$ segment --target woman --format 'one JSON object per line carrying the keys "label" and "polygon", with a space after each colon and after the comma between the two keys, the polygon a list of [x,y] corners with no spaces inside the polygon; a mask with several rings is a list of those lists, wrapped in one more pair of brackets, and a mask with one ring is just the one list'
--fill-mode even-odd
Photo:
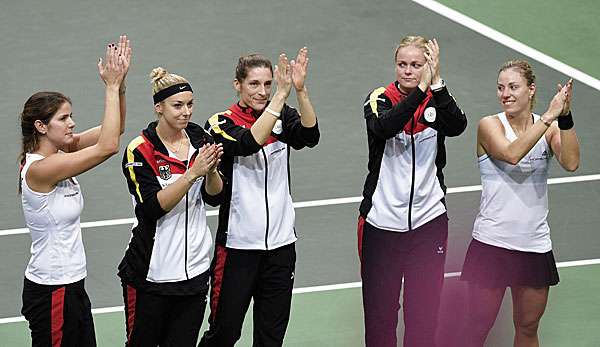
{"label": "woman", "polygon": [[129,244],[124,257],[119,266],[119,275],[122,281],[126,320],[127,346],[195,346],[205,310],[209,275],[209,255],[212,242],[206,219],[205,202],[214,205],[218,204],[223,183],[217,169],[222,150],[202,128],[191,121],[194,100],[192,89],[188,81],[159,67],[154,69],[151,74],[154,105],[158,120],[151,123],[128,146],[123,158],[123,172],[133,199],[136,219]]}
{"label": "woman", "polygon": [[[203,336],[199,346],[233,346],[240,337],[243,320],[251,299],[254,299],[254,346],[281,346],[289,318],[296,256],[295,247],[294,211],[289,186],[289,146],[297,150],[318,145],[319,133],[316,116],[308,96],[305,80],[308,62],[308,51],[306,47],[300,50],[296,59],[289,63],[285,54],[281,54],[274,74],[269,60],[262,55],[252,54],[239,59],[233,84],[239,96],[239,101],[231,105],[229,109],[210,118],[206,125],[217,142],[223,143],[224,153],[221,169],[229,183],[225,192],[225,201],[220,207],[216,246],[212,264],[210,329]],[[285,104],[293,85],[296,92],[299,111]],[[273,76],[277,84],[277,90],[270,100]]]}
{"label": "woman", "polygon": [[401,287],[404,278],[404,346],[435,346],[435,335],[445,259],[448,229],[448,220],[444,198],[446,189],[442,172],[446,162],[444,142],[446,136],[459,136],[466,127],[466,118],[445,86],[439,72],[439,48],[436,40],[429,41],[419,36],[407,36],[402,39],[395,53],[396,80],[387,86],[375,89],[367,98],[364,106],[369,148],[368,174],[365,182],[358,225],[359,255],[361,259],[361,268],[366,346],[397,346],[396,331]]}
{"label": "woman", "polygon": [[86,273],[86,259],[81,235],[80,218],[83,207],[82,192],[75,176],[94,168],[119,151],[119,140],[125,121],[125,87],[124,80],[130,63],[131,49],[126,36],[121,36],[118,44],[107,45],[105,60],[98,63],[99,74],[105,84],[105,108],[102,125],[80,133],[74,133],[75,122],[72,117],[72,105],[69,98],[58,92],[37,92],[27,100],[21,114],[22,143],[20,183],[21,200],[26,223],[32,239],[31,256],[25,272],[22,313],[29,322],[33,346],[95,346],[96,342],[90,301],[84,287]]}
{"label": "woman", "polygon": [[548,299],[549,287],[558,283],[559,279],[552,248],[547,220],[548,209],[547,198],[547,177],[551,157],[555,154],[561,166],[568,171],[575,171],[579,164],[579,146],[570,109],[570,102],[572,95],[572,80],[561,86],[544,114],[540,116],[532,113],[536,92],[535,75],[527,61],[516,60],[505,63],[500,69],[497,84],[497,96],[503,112],[482,118],[478,127],[477,153],[483,189],[479,213],[475,221],[472,240],[467,253],[461,279],[468,281],[469,304],[468,314],[470,346],[482,346],[497,316],[506,287],[511,287],[515,333],[515,346],[538,346],[537,329]]}

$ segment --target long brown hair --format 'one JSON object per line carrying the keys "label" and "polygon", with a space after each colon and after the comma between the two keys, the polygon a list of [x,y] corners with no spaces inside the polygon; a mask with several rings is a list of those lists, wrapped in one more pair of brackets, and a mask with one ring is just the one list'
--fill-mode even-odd
{"label": "long brown hair", "polygon": [[[49,123],[52,117],[65,102],[71,103],[71,99],[59,92],[46,92],[38,92],[29,97],[23,106],[23,110],[20,115],[22,139],[22,148],[18,158],[18,161],[22,168],[25,163],[26,153],[34,152],[38,149],[40,134],[35,127],[35,121],[38,120],[45,124]],[[19,183],[18,188],[20,194],[21,186]]]}

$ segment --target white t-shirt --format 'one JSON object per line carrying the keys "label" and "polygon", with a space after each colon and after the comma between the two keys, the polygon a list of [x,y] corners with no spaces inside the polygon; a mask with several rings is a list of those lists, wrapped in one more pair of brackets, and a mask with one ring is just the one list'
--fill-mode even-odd
{"label": "white t-shirt", "polygon": [[53,190],[47,193],[35,192],[28,186],[25,177],[30,166],[33,162],[43,159],[43,155],[27,153],[25,164],[21,172],[22,204],[26,225],[29,229],[32,240],[30,260],[25,271],[25,277],[38,284],[51,285],[66,284],[76,282],[86,277],[86,259],[81,235],[80,222],[80,217],[84,204],[80,186],[74,177],[59,182]]}

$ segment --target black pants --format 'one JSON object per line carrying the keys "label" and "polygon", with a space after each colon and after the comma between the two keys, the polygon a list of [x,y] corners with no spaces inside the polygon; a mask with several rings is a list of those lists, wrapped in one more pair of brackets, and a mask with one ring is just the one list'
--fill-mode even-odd
{"label": "black pants", "polygon": [[403,347],[435,347],[435,337],[443,278],[443,273],[446,254],[448,227],[447,215],[443,214],[422,226],[408,232],[393,232],[379,229],[359,218],[359,252],[361,252],[361,266],[363,302],[365,321],[365,341],[367,347],[378,347],[397,346],[396,330],[398,321],[399,299],[403,278],[404,282],[403,298],[405,331]]}
{"label": "black pants", "polygon": [[67,346],[96,346],[95,334],[90,301],[84,287],[84,280],[64,285],[43,285],[35,283],[25,278],[22,296],[23,306],[21,312],[28,321],[32,339],[32,346],[50,346],[54,347]]}
{"label": "black pants", "polygon": [[208,346],[223,347],[234,346],[241,335],[242,324],[250,302],[251,297],[254,301],[253,312],[253,347],[274,346],[282,346],[285,333],[289,319],[293,286],[296,256],[294,243],[272,250],[265,251],[259,250],[242,250],[227,248],[220,246],[216,246],[212,266],[211,291],[211,314],[209,319],[210,327],[201,340],[199,346],[208,347]]}
{"label": "black pants", "polygon": [[137,289],[122,282],[125,311],[125,321],[127,337],[126,346],[148,346],[175,347],[196,346],[206,306],[208,288],[195,295],[160,295]]}

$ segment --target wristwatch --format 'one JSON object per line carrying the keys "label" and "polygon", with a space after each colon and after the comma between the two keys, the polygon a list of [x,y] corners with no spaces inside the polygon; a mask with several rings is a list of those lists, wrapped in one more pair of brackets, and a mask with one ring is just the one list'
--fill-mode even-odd
{"label": "wristwatch", "polygon": [[431,90],[434,91],[438,91],[445,87],[446,85],[444,80],[440,78],[439,82],[435,84],[431,84],[430,87]]}

